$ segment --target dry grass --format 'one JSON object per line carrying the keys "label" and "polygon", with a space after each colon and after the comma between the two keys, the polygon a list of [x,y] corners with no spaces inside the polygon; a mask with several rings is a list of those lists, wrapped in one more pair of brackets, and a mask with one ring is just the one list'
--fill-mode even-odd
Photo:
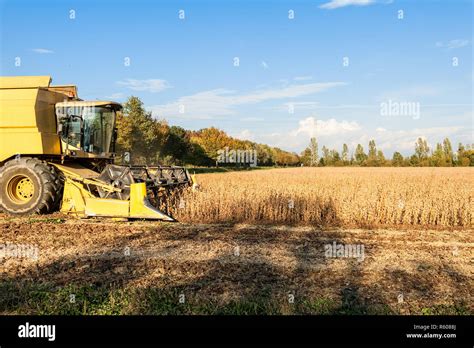
{"label": "dry grass", "polygon": [[469,227],[473,226],[474,178],[474,168],[291,168],[244,172],[239,172],[220,174],[202,174],[197,176],[201,189],[197,192],[187,192],[181,202],[174,202],[175,209],[173,213],[180,221],[195,222],[245,222],[367,227],[385,225],[460,227]]}

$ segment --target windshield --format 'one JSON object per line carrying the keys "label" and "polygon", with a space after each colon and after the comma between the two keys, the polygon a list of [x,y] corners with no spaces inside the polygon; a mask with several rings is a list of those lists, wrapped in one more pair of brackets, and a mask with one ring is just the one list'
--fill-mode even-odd
{"label": "windshield", "polygon": [[63,127],[63,139],[71,145],[75,147],[80,148],[87,152],[98,154],[110,152],[110,148],[113,135],[115,120],[115,111],[111,108],[92,106],[72,106],[66,108],[65,113],[70,116],[77,116],[70,118],[68,127]]}
{"label": "windshield", "polygon": [[85,107],[82,115],[83,121],[83,128],[84,132],[83,139],[83,149],[88,152],[95,153],[106,153],[110,151],[110,147],[113,134],[115,116],[115,112],[111,109],[103,107]]}

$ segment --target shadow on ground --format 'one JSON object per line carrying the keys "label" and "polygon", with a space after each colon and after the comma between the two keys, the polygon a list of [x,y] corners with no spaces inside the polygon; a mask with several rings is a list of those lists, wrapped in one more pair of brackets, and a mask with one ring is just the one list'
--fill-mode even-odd
{"label": "shadow on ground", "polygon": [[[336,231],[330,235],[318,228],[290,232],[282,228],[278,230],[257,230],[228,225],[225,231],[216,231],[215,227],[181,233],[179,237],[168,231],[160,235],[160,239],[186,243],[190,241],[213,242],[223,234],[227,236],[231,246],[239,246],[237,254],[232,247],[206,259],[192,260],[175,254],[172,246],[153,251],[170,257],[154,257],[122,253],[132,240],[153,238],[153,229],[146,229],[138,234],[114,237],[114,247],[90,256],[85,250],[31,267],[12,276],[2,276],[0,283],[0,313],[5,314],[264,314],[394,314],[400,313],[417,314],[468,314],[467,304],[463,301],[461,288],[470,280],[453,270],[448,264],[444,264],[444,270],[449,276],[456,300],[455,305],[426,307],[409,304],[414,297],[436,298],[435,280],[398,269],[387,270],[381,283],[369,283],[365,268],[368,260],[360,262],[355,259],[335,259],[326,257],[324,246],[329,243],[345,244],[344,236]],[[277,245],[288,253],[281,255],[292,262],[277,259],[262,249],[262,255],[246,255],[246,250],[258,244],[265,245]],[[393,305],[398,293],[407,294],[400,306]],[[368,255],[378,245],[365,245]],[[420,264],[420,272],[424,272],[427,265]]]}

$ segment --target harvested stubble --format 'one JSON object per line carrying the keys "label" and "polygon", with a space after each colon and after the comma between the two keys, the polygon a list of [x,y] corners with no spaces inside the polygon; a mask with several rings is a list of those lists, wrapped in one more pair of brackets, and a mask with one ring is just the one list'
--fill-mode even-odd
{"label": "harvested stubble", "polygon": [[335,226],[362,226],[397,225],[418,226],[473,227],[474,179],[474,168],[345,168],[295,168],[198,175],[198,181],[201,187],[200,191],[188,192],[177,202],[172,203],[174,207],[179,207],[172,212],[178,220],[193,222],[245,222],[318,225]]}

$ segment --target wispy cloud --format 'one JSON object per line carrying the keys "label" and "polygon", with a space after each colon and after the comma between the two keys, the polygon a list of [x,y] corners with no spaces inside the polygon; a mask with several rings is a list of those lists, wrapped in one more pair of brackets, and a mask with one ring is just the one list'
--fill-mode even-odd
{"label": "wispy cloud", "polygon": [[366,6],[372,4],[373,4],[377,1],[374,0],[332,0],[319,6],[320,8],[324,9],[328,9],[330,10],[344,7],[349,6]]}
{"label": "wispy cloud", "polygon": [[52,50],[47,49],[43,48],[34,48],[30,50],[32,51],[39,54],[51,54],[55,52]]}
{"label": "wispy cloud", "polygon": [[448,50],[454,49],[461,48],[469,45],[470,41],[466,39],[456,39],[446,42],[440,42],[442,41],[436,42],[436,47],[450,49]]}
{"label": "wispy cloud", "polygon": [[218,89],[200,92],[193,95],[184,96],[172,102],[166,104],[150,106],[149,109],[158,116],[167,118],[172,117],[179,117],[197,119],[208,119],[230,115],[235,113],[234,107],[239,105],[254,104],[272,100],[287,99],[310,95],[340,86],[347,85],[343,82],[327,82],[323,83],[296,84],[277,88],[260,89],[250,93],[240,94],[232,90]]}
{"label": "wispy cloud", "polygon": [[143,80],[133,79],[124,79],[126,80],[116,82],[118,85],[123,86],[132,90],[137,91],[144,91],[154,93],[160,92],[170,87],[166,80],[158,79],[147,79]]}
{"label": "wispy cloud", "polygon": [[270,69],[269,68],[268,64],[264,61],[261,62],[262,67],[266,70],[266,69]]}
{"label": "wispy cloud", "polygon": [[313,101],[299,101],[297,102],[286,102],[282,104],[279,105],[266,108],[265,109],[276,111],[284,112],[293,113],[304,111],[308,111],[316,109],[319,104],[319,102]]}
{"label": "wispy cloud", "polygon": [[314,117],[308,117],[304,119],[299,121],[299,127],[291,132],[290,133],[291,136],[296,136],[305,135],[309,138],[323,135],[324,136],[340,135],[356,131],[361,128],[357,122],[353,121],[338,121],[333,118],[326,120],[318,120]]}
{"label": "wispy cloud", "polygon": [[117,93],[113,93],[110,95],[104,97],[107,99],[114,100],[118,100],[124,98],[124,93],[119,92]]}

